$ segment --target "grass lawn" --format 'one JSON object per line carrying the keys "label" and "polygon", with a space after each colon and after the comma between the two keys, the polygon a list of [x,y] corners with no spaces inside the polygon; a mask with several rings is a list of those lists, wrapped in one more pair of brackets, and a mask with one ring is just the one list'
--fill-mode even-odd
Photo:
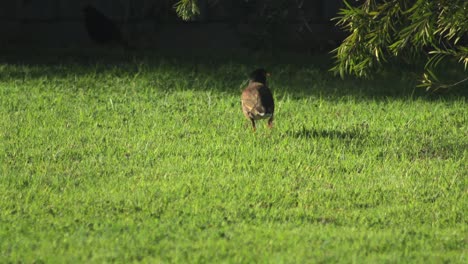
{"label": "grass lawn", "polygon": [[[98,263],[102,262],[195,263],[319,263],[324,262],[387,263],[467,263],[467,199],[468,111],[465,94],[433,96],[416,89],[408,74],[390,74],[377,81],[341,80],[329,74],[321,58],[255,57],[242,59],[235,57],[200,57],[186,58],[154,55],[120,59],[111,56],[92,60],[65,55],[22,62],[6,57],[0,63],[0,263]],[[256,133],[252,133],[249,121],[243,117],[240,105],[240,92],[247,73],[261,65],[272,73],[269,83],[274,93],[277,107],[274,128],[268,131],[265,122],[260,122]]]}

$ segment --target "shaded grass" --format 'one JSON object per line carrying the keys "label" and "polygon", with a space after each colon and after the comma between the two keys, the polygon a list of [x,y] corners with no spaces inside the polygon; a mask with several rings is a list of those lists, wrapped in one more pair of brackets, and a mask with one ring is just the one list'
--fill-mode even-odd
{"label": "shaded grass", "polygon": [[257,133],[253,134],[240,112],[239,97],[241,84],[252,65],[235,61],[160,58],[156,60],[134,58],[130,61],[115,64],[110,62],[33,64],[7,63],[1,64],[0,91],[0,157],[1,161],[0,192],[0,262],[108,262],[112,261],[185,262],[466,262],[466,198],[467,110],[464,96],[428,97],[413,89],[408,79],[387,79],[379,81],[336,80],[325,73],[321,66],[291,62],[265,65],[274,73],[270,83],[274,90],[278,110],[274,129],[270,132],[262,124]]}
{"label": "shaded grass", "polygon": [[[45,78],[60,79],[74,78],[82,76],[109,74],[115,77],[138,78],[140,86],[145,84],[157,89],[174,90],[181,86],[185,89],[212,90],[234,93],[238,93],[241,80],[245,80],[247,72],[256,67],[266,67],[271,73],[276,85],[287,88],[288,95],[298,98],[312,96],[326,96],[330,99],[348,95],[354,98],[372,99],[401,98],[421,98],[427,100],[439,99],[450,100],[460,97],[466,97],[466,84],[454,89],[441,97],[437,94],[427,93],[422,89],[414,89],[418,79],[417,66],[399,65],[386,72],[377,74],[375,79],[366,81],[350,78],[341,80],[329,72],[332,62],[329,56],[288,53],[271,54],[267,53],[256,53],[250,54],[234,52],[227,57],[226,52],[215,51],[208,53],[202,51],[194,54],[190,51],[145,51],[132,53],[120,52],[113,50],[88,50],[82,51],[68,50],[36,50],[27,51],[9,50],[0,56],[0,62],[12,66],[0,78],[13,78],[20,80],[27,78]],[[445,65],[449,72],[455,65]],[[153,76],[153,72],[159,72],[159,76]]]}

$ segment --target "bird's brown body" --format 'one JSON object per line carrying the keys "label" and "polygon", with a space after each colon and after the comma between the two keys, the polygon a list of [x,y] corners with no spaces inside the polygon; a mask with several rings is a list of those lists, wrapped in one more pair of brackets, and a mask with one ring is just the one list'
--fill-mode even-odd
{"label": "bird's brown body", "polygon": [[242,93],[241,97],[242,107],[243,112],[247,119],[251,121],[254,131],[256,130],[256,126],[255,121],[262,119],[268,119],[268,126],[271,128],[273,124],[274,110],[274,101],[273,96],[270,90],[267,86],[266,81],[266,72],[262,69],[252,72],[248,86],[245,89]]}

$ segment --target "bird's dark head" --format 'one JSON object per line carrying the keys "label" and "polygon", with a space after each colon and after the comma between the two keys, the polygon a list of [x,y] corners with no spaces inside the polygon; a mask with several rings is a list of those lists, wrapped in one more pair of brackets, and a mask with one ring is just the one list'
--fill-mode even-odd
{"label": "bird's dark head", "polygon": [[270,75],[265,69],[261,68],[259,68],[250,73],[249,77],[249,81],[252,82],[257,82],[261,83],[266,84],[266,77]]}

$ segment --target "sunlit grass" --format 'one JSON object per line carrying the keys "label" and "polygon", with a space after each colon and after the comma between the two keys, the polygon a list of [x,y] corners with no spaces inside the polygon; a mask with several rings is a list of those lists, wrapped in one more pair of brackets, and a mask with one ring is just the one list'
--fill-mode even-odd
{"label": "sunlit grass", "polygon": [[272,263],[363,262],[466,262],[467,212],[467,108],[464,96],[428,97],[413,89],[414,83],[393,76],[381,81],[339,80],[329,75],[319,62],[309,64],[268,61],[263,65],[273,73],[270,83],[276,97],[277,111],[274,128],[270,131],[263,122],[254,134],[240,111],[240,89],[247,73],[254,67],[247,61],[159,59],[155,58],[119,62],[31,64],[3,63],[0,68],[0,262],[127,262],[132,261],[193,263],[198,262]]}

